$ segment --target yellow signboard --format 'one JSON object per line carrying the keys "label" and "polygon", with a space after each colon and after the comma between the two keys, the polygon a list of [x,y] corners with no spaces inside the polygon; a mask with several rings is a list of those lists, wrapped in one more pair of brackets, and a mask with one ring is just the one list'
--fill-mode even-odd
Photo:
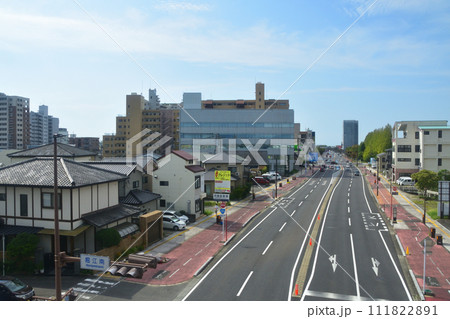
{"label": "yellow signboard", "polygon": [[230,193],[231,189],[231,172],[229,171],[215,171],[215,188],[214,192],[217,193]]}
{"label": "yellow signboard", "polygon": [[220,180],[222,181],[226,180],[230,181],[231,179],[231,172],[229,171],[215,171],[215,179],[216,181]]}

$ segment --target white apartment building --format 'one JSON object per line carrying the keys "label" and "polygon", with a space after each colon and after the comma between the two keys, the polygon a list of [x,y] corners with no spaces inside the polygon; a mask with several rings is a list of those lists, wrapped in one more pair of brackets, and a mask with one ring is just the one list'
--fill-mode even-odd
{"label": "white apartment building", "polygon": [[421,153],[420,154],[420,158],[421,168],[437,172],[444,169],[450,170],[450,126],[419,126],[420,131],[419,136]]}
{"label": "white apartment building", "polygon": [[[441,128],[447,127],[447,120],[435,120],[433,121],[399,121],[394,123],[392,135],[392,157],[393,179],[395,180],[402,176],[410,176],[421,169],[427,169],[437,172],[446,167],[442,165],[443,156],[439,162],[438,153],[441,153],[442,156],[449,153],[448,147],[443,137],[438,138],[438,135],[449,130]],[[445,148],[440,147],[442,151],[438,152],[439,142],[446,144]],[[441,163],[440,167],[437,162]],[[434,133],[430,136],[430,132]]]}
{"label": "white apartment building", "polygon": [[52,116],[48,114],[48,106],[44,105],[39,105],[39,112],[30,111],[30,146],[34,147],[51,143],[53,143],[53,135],[58,134],[59,126],[59,119]]}

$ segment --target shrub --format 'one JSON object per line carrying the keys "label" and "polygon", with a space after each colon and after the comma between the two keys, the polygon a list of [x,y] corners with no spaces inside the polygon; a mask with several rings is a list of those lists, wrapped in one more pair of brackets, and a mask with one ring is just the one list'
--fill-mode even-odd
{"label": "shrub", "polygon": [[238,187],[237,187],[231,192],[230,197],[231,200],[239,200],[244,198],[249,195],[251,187],[251,184],[246,184],[246,185]]}
{"label": "shrub", "polygon": [[39,239],[37,235],[31,234],[23,233],[16,236],[7,246],[7,250],[8,262],[11,267],[15,271],[28,273],[32,273],[36,267],[34,260],[35,252],[37,247],[39,243]]}
{"label": "shrub", "polygon": [[205,210],[204,213],[205,215],[209,216],[213,214],[213,211],[207,210]]}
{"label": "shrub", "polygon": [[117,230],[112,228],[107,228],[109,229],[103,229],[98,232],[97,233],[97,239],[100,244],[103,248],[106,248],[114,246],[119,244],[121,240],[121,236]]}

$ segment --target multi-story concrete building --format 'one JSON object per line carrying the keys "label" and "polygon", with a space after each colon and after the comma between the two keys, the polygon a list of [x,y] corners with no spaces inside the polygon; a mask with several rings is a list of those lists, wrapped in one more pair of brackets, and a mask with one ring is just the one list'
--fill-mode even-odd
{"label": "multi-story concrete building", "polygon": [[448,166],[449,155],[449,143],[447,125],[447,120],[437,120],[435,121],[399,121],[394,123],[392,137],[392,158],[393,178],[395,180],[402,176],[408,176],[422,169],[428,169],[436,172]]}
{"label": "multi-story concrete building", "polygon": [[450,126],[419,126],[419,137],[421,153],[420,154],[420,160],[421,168],[437,172],[445,169],[450,171]]}
{"label": "multi-story concrete building", "polygon": [[[126,96],[126,116],[116,116],[116,133],[103,135],[103,157],[118,157],[133,156],[137,155],[135,146],[133,147],[131,155],[126,153],[126,147],[127,141],[134,140],[133,142],[142,144],[143,149],[138,152],[146,153],[146,149],[150,147],[164,136],[171,139],[162,148],[166,147],[169,142],[173,149],[177,149],[179,144],[179,106],[170,104],[160,104],[155,90],[149,90],[150,101],[148,101],[141,95],[134,93]],[[160,133],[160,137],[147,139],[146,143],[141,142],[151,134],[156,132]],[[151,133],[142,134],[144,130],[150,130]]]}
{"label": "multi-story concrete building", "polygon": [[100,149],[100,147],[99,138],[95,137],[78,137],[74,134],[73,134],[69,136],[69,144],[74,146],[78,148],[93,152],[99,153]]}
{"label": "multi-story concrete building", "polygon": [[0,93],[0,149],[26,149],[30,142],[30,102],[29,98],[17,96],[9,96],[3,93]]}
{"label": "multi-story concrete building", "polygon": [[48,114],[48,106],[44,105],[39,105],[39,112],[30,111],[30,143],[29,147],[34,147],[48,144],[53,142],[53,135],[58,134],[59,126],[59,119]]}
{"label": "multi-story concrete building", "polygon": [[[274,104],[269,100],[264,100],[264,87],[263,83],[256,83],[256,100],[201,101],[198,94],[189,96],[189,106],[186,111],[180,113],[180,149],[192,153],[196,152],[195,148],[199,145],[201,151],[214,154],[223,151],[233,154],[233,148],[238,151],[249,151],[249,148],[255,146],[256,152],[265,152],[270,162],[259,165],[268,165],[270,170],[276,170],[282,173],[292,170],[294,162],[294,147],[298,133],[295,128],[294,121],[294,111],[289,109],[289,100],[279,100]],[[269,109],[270,104],[274,105]]]}
{"label": "multi-story concrete building", "polygon": [[358,121],[356,120],[344,120],[343,123],[343,149],[345,149],[354,145],[358,145],[359,144],[358,133]]}
{"label": "multi-story concrete building", "polygon": [[271,99],[265,99],[265,88],[264,83],[258,82],[255,86],[255,100],[246,100],[242,99],[234,100],[205,100],[201,102],[202,109],[269,109],[289,109],[289,100]]}

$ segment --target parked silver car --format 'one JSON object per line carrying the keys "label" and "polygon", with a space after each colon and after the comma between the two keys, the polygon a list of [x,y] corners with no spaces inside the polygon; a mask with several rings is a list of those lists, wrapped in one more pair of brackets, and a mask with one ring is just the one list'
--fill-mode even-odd
{"label": "parked silver car", "polygon": [[179,218],[172,216],[164,216],[163,214],[163,228],[176,230],[174,231],[185,229],[186,225],[185,222],[181,221]]}
{"label": "parked silver car", "polygon": [[164,211],[163,214],[163,216],[174,217],[176,217],[181,220],[185,222],[186,225],[189,224],[189,218],[186,216],[176,211]]}

